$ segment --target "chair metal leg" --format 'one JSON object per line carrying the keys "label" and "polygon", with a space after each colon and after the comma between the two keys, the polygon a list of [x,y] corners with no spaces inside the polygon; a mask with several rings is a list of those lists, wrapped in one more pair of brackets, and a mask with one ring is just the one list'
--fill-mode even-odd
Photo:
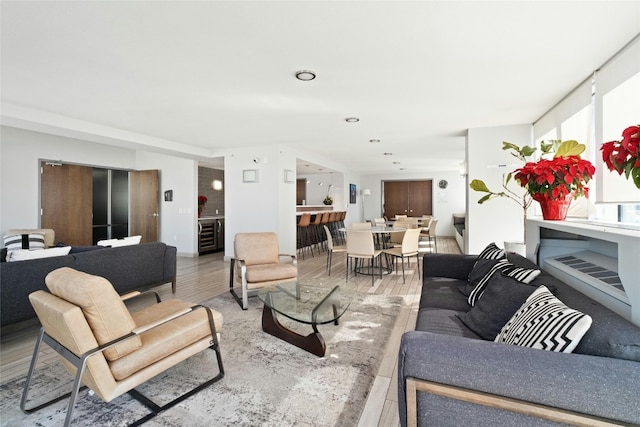
{"label": "chair metal leg", "polygon": [[[31,364],[30,365],[20,405],[21,410],[26,413],[31,413],[64,399],[70,396],[64,423],[64,427],[69,426],[72,418],[73,411],[78,394],[80,390],[87,387],[81,387],[81,380],[86,364],[86,359],[96,353],[95,351],[86,353],[80,358],[75,355],[45,333],[44,328],[41,328],[38,339],[35,346]],[[71,392],[62,395],[31,408],[27,408],[26,405],[33,375],[38,358],[42,341],[76,367],[76,373]]]}
{"label": "chair metal leg", "polygon": [[[245,275],[247,273],[243,270],[241,273],[242,281],[242,296],[239,296],[236,292],[234,286],[235,268],[235,259],[232,258],[230,262],[230,292],[236,301],[242,308],[244,310],[248,310],[248,293]],[[243,269],[246,267],[242,267]]]}

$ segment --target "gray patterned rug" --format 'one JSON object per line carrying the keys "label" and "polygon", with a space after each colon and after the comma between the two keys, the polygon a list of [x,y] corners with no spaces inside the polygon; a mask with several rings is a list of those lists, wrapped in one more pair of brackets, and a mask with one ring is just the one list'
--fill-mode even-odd
{"label": "gray patterned rug", "polygon": [[[148,426],[310,426],[356,426],[382,357],[383,352],[402,304],[402,298],[376,295],[358,295],[337,326],[332,324],[318,326],[327,344],[326,357],[319,358],[261,331],[262,304],[255,298],[250,299],[249,311],[243,311],[231,297],[227,294],[203,303],[220,311],[224,317],[221,344],[225,378],[144,424]],[[214,351],[204,351],[145,384],[137,389],[160,405],[197,384],[217,374]],[[107,403],[85,390],[80,393],[74,412],[73,426],[122,426],[140,418],[149,411],[126,394]],[[24,378],[0,386],[0,423],[4,426],[47,426],[62,425],[66,412],[67,399],[29,415],[23,414],[19,408]],[[70,377],[60,363],[40,367],[35,378],[35,389],[31,394],[32,399],[40,399],[37,389],[51,390],[54,383],[67,392],[70,388]],[[311,332],[310,326],[286,322],[288,326],[305,335]]]}

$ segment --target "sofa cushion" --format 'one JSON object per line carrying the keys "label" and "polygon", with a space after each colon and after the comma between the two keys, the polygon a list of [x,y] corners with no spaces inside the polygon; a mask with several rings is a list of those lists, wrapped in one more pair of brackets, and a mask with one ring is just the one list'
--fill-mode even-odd
{"label": "sofa cushion", "polygon": [[521,307],[505,325],[496,337],[495,342],[505,343],[557,352],[571,353],[591,325],[592,321],[591,317],[579,311],[570,308],[557,298],[544,286],[539,286],[526,300]]}
{"label": "sofa cushion", "polygon": [[515,279],[504,275],[500,272],[496,270],[491,277],[480,300],[468,312],[457,315],[463,323],[483,339],[488,340],[494,340],[503,327],[511,318],[524,302],[536,289],[535,287],[521,283]]}
{"label": "sofa cushion", "polygon": [[467,338],[482,339],[462,323],[458,315],[464,313],[459,311],[437,308],[427,307],[419,310],[415,329],[421,331]]}
{"label": "sofa cushion", "polygon": [[503,274],[524,283],[529,283],[542,272],[538,269],[531,269],[517,266],[508,262],[506,258],[498,260],[495,264],[478,283],[468,297],[468,301],[471,306],[474,306],[481,297],[490,278],[495,271],[499,271]]}
{"label": "sofa cushion", "polygon": [[[80,307],[99,345],[105,344],[132,332],[136,325],[120,297],[109,282],[105,278],[80,272],[71,268],[63,267],[50,272],[45,279],[46,284],[52,294]],[[134,337],[103,351],[104,355],[109,361],[116,360],[140,348],[142,344],[139,335]]]}
{"label": "sofa cushion", "polygon": [[559,299],[569,306],[587,314],[592,318],[592,325],[573,352],[577,353],[631,360],[640,362],[640,328],[621,316],[558,279],[547,274],[543,274],[534,280],[530,285],[545,285]]}
{"label": "sofa cushion", "polygon": [[431,277],[423,281],[422,292],[419,308],[432,307],[460,311],[468,311],[470,307],[465,296],[457,290],[467,283],[465,280],[437,277]]}

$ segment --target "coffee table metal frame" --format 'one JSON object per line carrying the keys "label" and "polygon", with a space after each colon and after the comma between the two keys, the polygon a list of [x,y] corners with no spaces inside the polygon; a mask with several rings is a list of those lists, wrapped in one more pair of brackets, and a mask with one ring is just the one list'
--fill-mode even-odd
{"label": "coffee table metal frame", "polygon": [[[330,323],[339,324],[338,320],[346,311],[355,293],[356,285],[345,280],[322,279],[327,280],[336,285],[330,285],[325,288],[303,282],[289,282],[262,289],[258,294],[259,298],[264,302],[262,320],[262,327],[264,331],[293,345],[320,357],[324,356],[326,351],[326,344],[316,325]],[[310,302],[313,306],[310,313],[302,313],[295,311],[289,311],[281,304],[277,304],[274,300],[276,293],[279,298],[288,298],[293,304],[293,300],[301,301],[304,293],[311,287],[317,295],[319,290],[324,296],[318,303]],[[311,324],[313,331],[310,335],[301,335],[285,326],[277,318],[278,313],[297,322]],[[332,316],[318,318],[321,311],[329,308],[330,303]],[[331,298],[346,290],[346,298]],[[321,312],[326,316],[326,311]]]}

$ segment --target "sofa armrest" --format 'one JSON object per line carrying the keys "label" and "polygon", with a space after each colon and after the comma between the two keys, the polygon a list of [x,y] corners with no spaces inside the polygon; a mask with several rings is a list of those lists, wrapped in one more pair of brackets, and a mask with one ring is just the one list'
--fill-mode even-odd
{"label": "sofa armrest", "polygon": [[477,259],[477,255],[455,254],[439,254],[425,254],[423,258],[423,277],[443,277],[463,280],[467,280],[469,273]]}
{"label": "sofa armrest", "polygon": [[[402,338],[398,362],[398,392],[400,420],[403,427],[407,425],[406,379],[412,378],[500,396],[588,415],[635,424],[640,423],[640,404],[636,398],[640,393],[640,364],[634,361],[577,354],[557,353],[484,341],[418,331],[404,333]],[[422,413],[418,405],[418,418]]]}

